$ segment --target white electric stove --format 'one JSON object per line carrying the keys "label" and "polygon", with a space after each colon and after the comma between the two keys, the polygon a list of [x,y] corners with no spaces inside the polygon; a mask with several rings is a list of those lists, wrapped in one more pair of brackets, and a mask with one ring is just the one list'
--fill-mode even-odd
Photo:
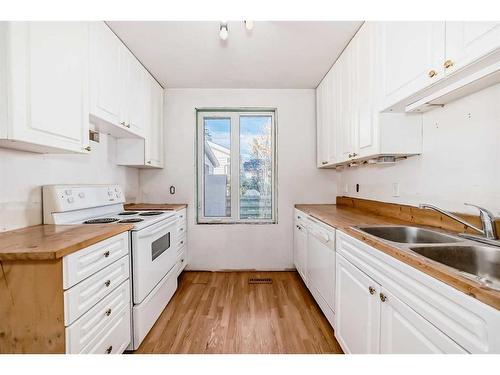
{"label": "white electric stove", "polygon": [[137,349],[171,298],[177,288],[176,250],[177,238],[176,224],[177,217],[174,211],[125,211],[123,205],[125,199],[120,185],[50,185],[43,187],[43,207],[45,224],[57,224],[61,225],[78,224],[88,225],[101,224],[113,225],[126,223],[134,225],[130,232],[133,307],[132,312],[133,335],[131,349]]}

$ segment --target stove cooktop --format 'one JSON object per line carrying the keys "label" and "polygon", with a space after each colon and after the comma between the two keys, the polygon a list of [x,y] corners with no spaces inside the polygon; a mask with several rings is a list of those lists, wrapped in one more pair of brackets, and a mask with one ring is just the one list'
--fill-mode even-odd
{"label": "stove cooktop", "polygon": [[161,221],[170,217],[175,216],[175,212],[171,211],[145,211],[141,212],[137,211],[120,211],[120,212],[108,214],[102,217],[91,218],[83,221],[83,224],[109,224],[126,223],[135,224],[132,230],[136,231]]}

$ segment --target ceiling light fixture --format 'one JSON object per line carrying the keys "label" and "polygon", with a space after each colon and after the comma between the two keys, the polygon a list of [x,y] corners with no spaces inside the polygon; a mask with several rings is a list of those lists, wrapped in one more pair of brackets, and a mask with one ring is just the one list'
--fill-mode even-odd
{"label": "ceiling light fixture", "polygon": [[228,29],[227,22],[221,22],[220,25],[219,33],[219,37],[224,41],[228,39]]}
{"label": "ceiling light fixture", "polygon": [[244,22],[245,24],[245,28],[249,31],[251,31],[252,30],[254,26],[254,22],[252,21],[245,20]]}

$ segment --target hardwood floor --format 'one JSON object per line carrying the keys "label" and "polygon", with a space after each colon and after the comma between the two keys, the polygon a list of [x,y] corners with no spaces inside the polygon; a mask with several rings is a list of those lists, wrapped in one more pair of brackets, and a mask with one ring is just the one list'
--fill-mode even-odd
{"label": "hardwood floor", "polygon": [[[317,353],[343,353],[334,337],[333,330],[296,272],[185,272],[180,276],[178,290],[136,353]],[[248,278],[272,278],[272,284],[248,284]]]}

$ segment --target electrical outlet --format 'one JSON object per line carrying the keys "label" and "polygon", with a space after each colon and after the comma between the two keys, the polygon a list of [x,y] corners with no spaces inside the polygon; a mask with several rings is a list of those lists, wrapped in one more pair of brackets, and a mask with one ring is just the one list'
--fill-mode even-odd
{"label": "electrical outlet", "polygon": [[400,187],[398,182],[392,184],[392,196],[395,197],[399,197],[400,195]]}

